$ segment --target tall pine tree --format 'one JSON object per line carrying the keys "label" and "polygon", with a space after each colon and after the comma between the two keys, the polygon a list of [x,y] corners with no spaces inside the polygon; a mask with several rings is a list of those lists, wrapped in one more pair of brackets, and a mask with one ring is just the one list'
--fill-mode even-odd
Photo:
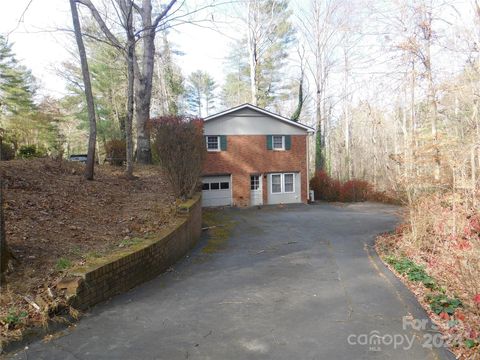
{"label": "tall pine tree", "polygon": [[34,93],[34,79],[30,72],[24,67],[19,64],[12,51],[11,46],[1,34],[0,37],[0,114],[4,115],[10,115],[29,112],[34,109],[33,97]]}
{"label": "tall pine tree", "polygon": [[200,117],[204,115],[208,116],[210,112],[214,107],[215,96],[214,92],[217,86],[213,78],[206,72],[199,70],[189,74],[186,95],[190,110],[190,112]]}
{"label": "tall pine tree", "polygon": [[[232,89],[241,89],[239,85],[230,82],[249,82],[243,85],[249,88],[250,102],[261,107],[267,107],[271,105],[284,86],[282,70],[285,64],[290,46],[294,40],[294,30],[290,20],[291,12],[288,7],[288,0],[247,0],[247,10],[243,19],[243,36],[234,46],[238,49],[241,44],[246,44],[246,53],[237,50],[237,59],[240,64],[234,71],[227,76],[226,83],[224,87],[224,100],[233,93]],[[237,75],[248,73],[247,79]],[[229,75],[233,73],[237,76]]]}

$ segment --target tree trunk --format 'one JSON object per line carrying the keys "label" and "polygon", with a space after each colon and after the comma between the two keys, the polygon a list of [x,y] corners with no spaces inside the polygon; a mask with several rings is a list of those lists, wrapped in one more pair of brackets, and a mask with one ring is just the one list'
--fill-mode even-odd
{"label": "tree trunk", "polygon": [[134,72],[135,64],[135,37],[133,27],[133,4],[132,0],[118,0],[118,3],[122,11],[124,26],[127,38],[126,49],[127,73],[127,114],[125,120],[126,153],[126,174],[127,178],[133,178],[133,149],[132,128],[134,109],[134,92],[135,70]]}
{"label": "tree trunk", "polygon": [[4,276],[5,271],[7,270],[9,261],[10,261],[11,255],[7,245],[5,226],[4,211],[4,200],[3,183],[3,179],[0,179],[0,288],[4,286],[6,283]]}
{"label": "tree trunk", "polygon": [[10,253],[7,245],[6,238],[5,226],[4,213],[3,188],[3,181],[4,180],[0,179],[0,288],[5,285],[4,274],[8,267],[8,263],[10,259]]}
{"label": "tree trunk", "polygon": [[256,47],[257,45],[254,31],[251,17],[253,16],[252,13],[257,10],[251,8],[253,2],[249,1],[248,6],[248,42],[249,60],[250,76],[250,80],[251,98],[252,104],[256,106],[258,104],[257,83],[257,51]]}
{"label": "tree trunk", "polygon": [[[148,122],[150,118],[151,86],[152,77],[147,75],[148,72],[147,67],[151,67],[152,73],[153,76],[153,66],[147,63],[143,63],[143,72],[140,72],[137,65],[137,70],[135,73],[135,80],[136,84],[135,99],[136,106],[135,111],[137,122],[137,162],[145,164],[151,163],[151,155],[150,132],[148,128]],[[144,52],[154,52],[154,44],[148,45],[149,41],[144,41]]]}
{"label": "tree trunk", "polygon": [[344,49],[344,87],[343,91],[344,103],[344,119],[345,123],[344,128],[344,135],[345,157],[345,164],[346,180],[350,180],[353,176],[353,169],[351,155],[351,120],[349,92],[349,64],[347,51],[348,50]]}
{"label": "tree trunk", "polygon": [[423,16],[425,19],[422,24],[419,24],[423,31],[425,44],[422,60],[425,68],[425,76],[427,81],[428,87],[427,93],[429,113],[431,124],[431,131],[435,150],[434,161],[434,177],[436,181],[440,180],[440,174],[441,168],[438,135],[438,109],[436,95],[436,90],[433,79],[432,68],[432,62],[431,51],[433,31],[432,30],[432,14],[430,9],[428,10],[424,10]]}
{"label": "tree trunk", "polygon": [[153,25],[152,22],[152,7],[151,0],[143,0],[141,9],[142,25],[144,32],[142,33],[143,39],[143,51],[142,64],[141,69],[137,61],[135,68],[136,71],[135,76],[136,89],[135,96],[136,109],[137,131],[137,162],[145,164],[151,163],[152,159],[151,151],[150,132],[148,125],[150,118],[150,109],[152,90],[152,84],[154,68],[155,40],[156,30],[158,17]]}
{"label": "tree trunk", "polygon": [[325,168],[325,138],[326,132],[325,130],[326,126],[324,116],[324,103],[323,94],[324,90],[323,81],[324,83],[323,74],[323,68],[322,63],[317,56],[316,63],[316,80],[315,78],[316,86],[315,113],[316,121],[316,129],[317,133],[316,146],[315,167],[317,170],[321,170]]}
{"label": "tree trunk", "polygon": [[76,0],[70,0],[70,4],[72,16],[72,20],[78,49],[81,62],[81,66],[84,85],[84,89],[87,105],[89,124],[89,135],[87,159],[84,175],[87,180],[93,180],[94,176],[95,153],[96,139],[96,122],[94,102],[87,59],[85,47],[83,41],[76,3]]}
{"label": "tree trunk", "polygon": [[[150,111],[154,66],[155,44],[154,44],[156,32],[161,22],[167,15],[177,0],[171,0],[162,9],[161,13],[157,15],[154,21],[152,21],[152,0],[142,0],[142,6],[135,6],[141,17],[141,27],[133,34],[140,36],[143,42],[141,65],[137,62],[138,59],[134,51],[134,94],[135,112],[137,123],[137,161],[141,163],[151,163],[151,153],[150,134],[148,123],[150,116]],[[93,16],[110,43],[117,48],[126,50],[116,37],[109,29],[102,17],[90,0],[76,0],[87,6],[91,11]],[[134,6],[133,2],[129,0],[127,6]],[[135,31],[132,24],[130,31]],[[130,27],[125,23],[125,27]]]}

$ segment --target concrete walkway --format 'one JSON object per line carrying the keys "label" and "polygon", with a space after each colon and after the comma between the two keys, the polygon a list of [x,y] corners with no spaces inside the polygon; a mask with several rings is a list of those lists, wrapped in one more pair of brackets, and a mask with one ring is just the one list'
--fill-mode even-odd
{"label": "concrete walkway", "polygon": [[424,347],[435,334],[416,330],[403,324],[402,318],[410,313],[416,319],[427,318],[412,296],[380,262],[371,246],[375,235],[393,229],[396,220],[394,207],[371,204],[357,204],[345,206],[317,205],[225,211],[237,222],[232,234],[221,251],[206,254],[201,248],[209,242],[206,238],[190,256],[182,261],[171,271],[129,292],[96,307],[65,335],[47,343],[39,342],[11,357],[17,359],[168,359],[283,359],[287,360],[322,359],[448,359],[447,351]]}

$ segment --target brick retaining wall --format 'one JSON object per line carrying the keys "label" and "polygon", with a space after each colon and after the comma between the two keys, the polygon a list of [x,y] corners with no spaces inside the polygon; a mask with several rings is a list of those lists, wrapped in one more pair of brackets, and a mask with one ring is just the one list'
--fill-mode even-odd
{"label": "brick retaining wall", "polygon": [[152,239],[146,240],[120,253],[115,254],[90,267],[72,270],[69,276],[62,280],[57,287],[62,290],[70,297],[72,306],[79,309],[84,309],[130,289],[159,275],[181,258],[193,247],[200,238],[201,228],[201,209],[200,194],[191,200],[179,206],[178,217],[173,224]]}

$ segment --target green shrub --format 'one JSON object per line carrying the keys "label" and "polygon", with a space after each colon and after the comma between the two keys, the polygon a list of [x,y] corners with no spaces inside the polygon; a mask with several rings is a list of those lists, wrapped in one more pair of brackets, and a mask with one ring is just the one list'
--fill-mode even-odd
{"label": "green shrub", "polygon": [[465,341],[465,345],[468,349],[472,349],[473,348],[479,344],[479,342],[473,339],[466,339]]}
{"label": "green shrub", "polygon": [[22,158],[27,159],[35,157],[39,157],[42,155],[41,154],[37,149],[36,145],[24,145],[19,148],[19,156]]}
{"label": "green shrub", "polygon": [[436,289],[437,287],[435,280],[430,276],[426,272],[423,266],[416,264],[411,260],[407,258],[396,258],[392,256],[389,256],[384,259],[388,263],[399,273],[403,275],[407,275],[407,278],[411,281],[416,282],[420,282],[426,287],[430,289]]}
{"label": "green shrub", "polygon": [[427,301],[429,302],[431,310],[438,315],[444,312],[450,315],[453,315],[456,309],[463,306],[462,302],[456,298],[450,298],[444,294],[436,294],[434,295],[427,295]]}

